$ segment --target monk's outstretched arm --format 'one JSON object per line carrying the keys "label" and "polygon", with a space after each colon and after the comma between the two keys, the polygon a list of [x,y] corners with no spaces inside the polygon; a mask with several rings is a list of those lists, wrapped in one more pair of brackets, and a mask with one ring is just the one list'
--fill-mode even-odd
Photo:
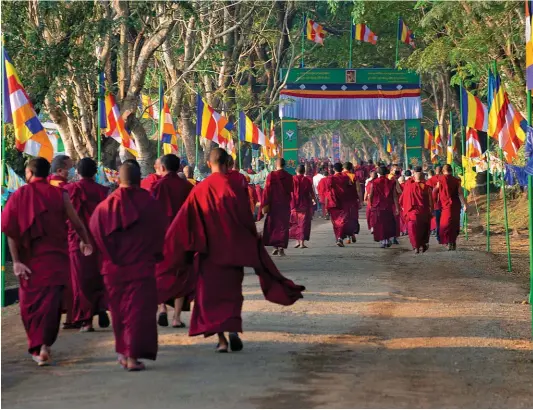
{"label": "monk's outstretched arm", "polygon": [[13,263],[13,267],[15,276],[20,277],[25,280],[29,279],[29,275],[31,274],[31,270],[24,264],[20,262],[20,259],[18,249],[17,241],[9,236],[8,239],[8,244],[9,250],[11,254]]}
{"label": "monk's outstretched arm", "polygon": [[92,253],[92,247],[90,243],[90,239],[87,232],[86,228],[81,220],[78,215],[71,202],[69,198],[68,193],[65,192],[63,196],[66,213],[68,218],[71,222],[76,232],[81,239],[83,243],[80,248],[86,257]]}

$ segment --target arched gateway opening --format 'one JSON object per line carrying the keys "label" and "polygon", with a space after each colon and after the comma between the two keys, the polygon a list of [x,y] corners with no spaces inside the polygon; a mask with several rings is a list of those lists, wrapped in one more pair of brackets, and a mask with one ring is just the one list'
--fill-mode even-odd
{"label": "arched gateway opening", "polygon": [[294,173],[299,159],[299,155],[298,120],[373,120],[404,121],[405,154],[403,160],[407,164],[417,165],[422,163],[423,134],[420,121],[422,117],[422,105],[420,95],[420,78],[416,73],[393,69],[341,69],[301,68],[299,69],[282,69],[279,74],[286,84],[280,94],[279,114],[281,122],[283,156],[287,162],[287,171]]}

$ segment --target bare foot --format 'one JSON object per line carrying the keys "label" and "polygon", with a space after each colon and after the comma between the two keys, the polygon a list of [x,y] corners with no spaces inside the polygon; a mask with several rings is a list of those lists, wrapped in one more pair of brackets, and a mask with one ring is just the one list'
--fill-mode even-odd
{"label": "bare foot", "polygon": [[127,362],[126,369],[129,371],[140,371],[145,370],[145,366],[144,363],[141,362],[134,358],[127,358]]}
{"label": "bare foot", "polygon": [[218,343],[216,347],[216,352],[221,353],[227,353],[228,351],[229,346],[228,341],[225,336],[224,333],[219,333],[217,334],[219,339]]}
{"label": "bare foot", "polygon": [[50,347],[46,346],[47,345],[43,345],[41,346],[40,355],[41,363],[37,363],[40,365],[38,366],[44,366],[49,364],[51,359],[51,352]]}
{"label": "bare foot", "polygon": [[124,369],[127,369],[127,360],[125,356],[121,354],[119,354],[117,360],[118,364]]}

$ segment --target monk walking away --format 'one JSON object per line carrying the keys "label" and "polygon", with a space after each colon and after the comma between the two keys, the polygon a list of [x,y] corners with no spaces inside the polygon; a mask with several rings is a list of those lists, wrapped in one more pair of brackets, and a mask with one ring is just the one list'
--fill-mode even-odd
{"label": "monk walking away", "polygon": [[349,235],[348,239],[348,243],[356,243],[356,235],[360,233],[359,214],[359,210],[362,206],[360,201],[363,197],[362,193],[360,190],[360,185],[357,181],[352,162],[345,162],[343,165],[343,173],[349,176],[351,183],[354,187],[349,189],[349,211],[350,215],[349,216],[352,226],[353,232]]}
{"label": "monk walking away", "polygon": [[[93,316],[98,315],[98,323],[101,328],[109,327],[109,319],[106,312],[107,308],[106,292],[100,272],[100,254],[96,251],[86,257],[79,249],[79,237],[73,224],[68,221],[68,241],[70,257],[70,274],[72,286],[73,298],[72,312],[74,321],[81,326],[80,332],[94,332],[93,321]],[[65,189],[68,193],[73,206],[85,226],[89,224],[90,218],[97,205],[107,197],[109,189],[95,182],[94,178],[97,172],[97,163],[90,158],[82,158],[77,165],[77,172],[81,179],[76,182],[65,185]]]}
{"label": "monk walking away", "polygon": [[[244,347],[238,335],[242,330],[242,320],[241,315],[243,300],[242,288],[243,266],[253,267],[258,275],[265,298],[271,302],[283,305],[291,305],[302,296],[303,287],[296,285],[279,273],[265,249],[257,232],[251,212],[244,212],[243,207],[247,207],[233,190],[226,175],[227,159],[228,155],[224,149],[216,148],[210,154],[208,165],[213,173],[193,190],[169,228],[165,239],[164,264],[166,271],[175,275],[175,283],[179,289],[178,295],[186,295],[195,292],[195,301],[191,318],[189,335],[219,336],[216,352],[225,353],[229,350],[238,351]],[[229,332],[229,341],[226,336]]]}
{"label": "monk walking away", "polygon": [[291,204],[291,195],[293,191],[293,179],[292,175],[285,171],[285,159],[279,158],[276,162],[276,171],[271,172],[267,177],[262,201],[263,213],[267,214],[264,225],[263,236],[265,245],[274,247],[273,255],[284,256],[284,250],[288,247]]}
{"label": "monk walking away", "polygon": [[[152,195],[160,204],[164,211],[169,223],[173,220],[181,208],[187,197],[193,188],[193,185],[185,179],[180,178],[178,175],[180,164],[180,158],[173,154],[166,154],[160,158],[160,179],[156,181],[152,188]],[[174,308],[174,314],[172,324],[172,328],[184,328],[185,324],[181,320],[181,313],[184,302],[184,298],[172,298],[170,301]],[[168,326],[168,317],[166,303],[161,303],[158,318],[158,324],[163,327]]]}
{"label": "monk walking away", "polygon": [[51,164],[43,157],[30,160],[25,170],[25,176],[28,184],[21,187],[10,197],[2,214],[1,226],[8,239],[8,245],[12,256],[14,273],[19,280],[19,303],[21,315],[28,339],[28,349],[34,361],[40,366],[49,364],[51,360],[51,347],[57,338],[60,324],[63,292],[69,279],[69,259],[66,222],[68,219],[82,241],[77,244],[84,255],[89,256],[93,250],[86,230],[70,201],[66,192],[49,184],[47,180]]}
{"label": "monk walking away", "polygon": [[304,241],[310,241],[311,225],[313,210],[313,203],[317,202],[313,189],[313,185],[310,179],[305,176],[305,166],[299,165],[297,169],[297,175],[293,177],[293,191],[291,195],[291,203],[290,226],[289,237],[298,241],[294,248],[307,248]]}
{"label": "monk walking away", "polygon": [[427,184],[424,179],[421,166],[415,169],[414,178],[405,182],[403,186],[403,192],[400,201],[407,227],[409,238],[412,246],[415,253],[425,252],[429,249],[430,225],[433,210],[432,193],[432,189]]}
{"label": "monk walking away", "polygon": [[155,184],[161,177],[161,158],[157,158],[154,164],[154,167],[155,173],[149,174],[147,177],[142,180],[140,186],[144,189],[150,192]]}
{"label": "monk walking away", "polygon": [[435,194],[439,197],[441,209],[439,233],[440,244],[447,245],[448,250],[456,250],[456,243],[458,235],[460,231],[460,220],[461,208],[466,212],[466,203],[461,186],[461,182],[459,178],[454,177],[452,173],[452,168],[449,164],[443,165],[442,176],[439,176],[438,181],[434,189]]}
{"label": "monk walking away", "polygon": [[103,260],[102,273],[109,300],[109,309],[112,315],[115,344],[119,364],[129,371],[144,370],[145,366],[139,359],[155,360],[158,348],[156,316],[158,303],[155,273],[156,263],[162,260],[162,251],[165,232],[168,220],[160,204],[145,190],[140,188],[141,172],[138,163],[127,159],[119,169],[119,188],[97,206],[90,220],[90,228]]}
{"label": "monk walking away", "polygon": [[352,211],[353,201],[357,194],[356,188],[348,175],[342,172],[343,168],[341,162],[334,164],[334,174],[327,179],[326,207],[331,218],[332,224],[337,246],[344,247],[344,239],[349,237],[351,242],[355,242],[355,237],[354,233],[355,229],[354,220],[352,216]]}
{"label": "monk walking away", "polygon": [[399,212],[398,193],[396,189],[396,180],[387,178],[387,167],[381,166],[378,171],[378,177],[369,185],[368,196],[371,208],[372,227],[375,242],[380,242],[381,248],[386,248],[392,246],[392,239],[396,234],[396,216]]}

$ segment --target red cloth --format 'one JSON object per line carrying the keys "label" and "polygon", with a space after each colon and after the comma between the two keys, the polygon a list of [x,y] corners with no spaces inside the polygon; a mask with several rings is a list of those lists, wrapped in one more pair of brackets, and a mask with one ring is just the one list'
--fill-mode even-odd
{"label": "red cloth", "polygon": [[157,261],[161,261],[165,230],[168,220],[160,204],[146,191],[138,187],[121,188],[114,192],[105,200],[98,205],[90,220],[90,229],[103,258],[102,272],[109,300],[109,307],[112,314],[117,353],[130,357],[155,360],[157,352],[157,328],[155,317],[157,310],[157,291],[154,273]]}
{"label": "red cloth", "polygon": [[[432,195],[434,207],[435,210],[441,210],[441,206],[439,198],[438,192],[432,192]],[[427,185],[433,190],[436,186],[439,179],[439,175],[434,175],[434,176],[427,180]],[[431,223],[431,230],[435,230],[438,228],[437,225],[437,220],[435,216],[432,216]]]}
{"label": "red cloth", "polygon": [[149,174],[147,177],[142,180],[140,185],[141,187],[149,192],[151,192],[155,183],[162,177],[154,173],[153,174]]}
{"label": "red cloth", "polygon": [[355,185],[353,185],[348,174],[344,173],[337,173],[328,178],[327,185],[328,210],[330,214],[334,232],[335,239],[342,239],[358,232],[358,197]]}
{"label": "red cloth", "polygon": [[164,210],[169,222],[170,223],[175,217],[193,188],[192,184],[186,180],[181,178],[176,173],[169,173],[164,176],[155,182],[151,191],[152,196],[158,201]]}
{"label": "red cloth", "polygon": [[459,191],[461,188],[461,180],[451,175],[441,175],[438,180],[439,184],[438,194],[441,202],[441,212],[439,232],[440,244],[453,244],[456,242],[460,229],[460,223],[461,203],[459,197]]}
{"label": "red cloth", "polygon": [[[283,277],[276,268],[258,237],[253,219],[250,214],[242,211],[242,204],[231,187],[227,176],[220,173],[213,173],[200,184],[191,194],[169,228],[165,240],[165,260],[157,274],[159,299],[164,301],[168,296],[168,282],[166,278],[172,277],[174,281],[172,292],[177,292],[177,296],[183,296],[195,291],[195,302],[189,332],[191,336],[202,334],[208,336],[218,332],[235,332],[242,331],[241,309],[242,305],[242,279],[244,266],[253,267],[258,275],[265,298],[271,302],[283,305],[291,305],[302,296],[304,288]],[[187,269],[194,263],[196,269]]]}
{"label": "red cloth", "polygon": [[396,236],[396,219],[394,213],[394,191],[396,188],[396,180],[394,179],[389,180],[386,176],[381,176],[373,180],[372,185],[372,193],[371,212],[374,240],[379,241],[389,239]]}
{"label": "red cloth", "polygon": [[329,177],[323,177],[319,182],[317,186],[317,188],[318,198],[321,204],[323,216],[325,217],[327,212],[326,205],[325,207],[328,185],[328,181]]}
{"label": "red cloth", "polygon": [[[228,181],[233,190],[237,195],[242,202],[247,204],[247,206],[250,210],[250,194],[248,189],[249,183],[249,179],[244,175],[238,171],[234,170],[228,170],[226,174],[228,178]],[[253,216],[253,210],[252,213]]]}
{"label": "red cloth", "polygon": [[[101,262],[99,253],[96,249],[90,256],[84,256],[79,249],[80,239],[69,220],[68,225],[68,236],[70,256],[70,273],[73,297],[72,314],[72,320],[76,322],[83,321],[90,321],[95,314],[107,310],[107,302],[105,289],[100,271]],[[65,188],[75,209],[83,223],[87,228],[91,217],[97,205],[105,199],[108,193],[109,189],[97,183],[91,178],[84,178],[77,182],[66,185]]]}
{"label": "red cloth", "polygon": [[30,352],[38,353],[42,344],[51,345],[56,340],[61,316],[62,293],[69,277],[69,259],[67,239],[66,215],[62,190],[51,185],[43,178],[35,179],[32,182],[19,188],[8,200],[2,214],[1,223],[2,231],[16,242],[19,251],[20,261],[29,267],[31,274],[28,280],[20,280],[19,295],[21,316],[26,330]]}
{"label": "red cloth", "polygon": [[407,222],[409,238],[414,250],[418,249],[429,243],[431,214],[430,203],[430,198],[433,189],[424,182],[417,182],[410,180],[404,184],[404,190],[400,199],[401,206],[403,210],[403,216]]}
{"label": "red cloth", "polygon": [[262,203],[263,190],[259,184],[256,184],[255,187],[256,197],[256,201],[260,203],[257,215],[257,221],[259,221],[263,218],[262,207],[261,201]]}
{"label": "red cloth", "polygon": [[293,187],[293,176],[284,170],[278,170],[270,173],[267,177],[263,194],[262,207],[269,206],[269,211],[265,219],[263,234],[264,245],[285,248],[287,248],[289,237],[290,214],[291,210],[290,204]]}
{"label": "red cloth", "polygon": [[312,214],[312,195],[313,189],[312,180],[305,176],[301,175],[293,176],[293,191],[291,197],[291,203],[290,226],[289,235],[290,239],[303,240],[309,240],[310,238]]}

